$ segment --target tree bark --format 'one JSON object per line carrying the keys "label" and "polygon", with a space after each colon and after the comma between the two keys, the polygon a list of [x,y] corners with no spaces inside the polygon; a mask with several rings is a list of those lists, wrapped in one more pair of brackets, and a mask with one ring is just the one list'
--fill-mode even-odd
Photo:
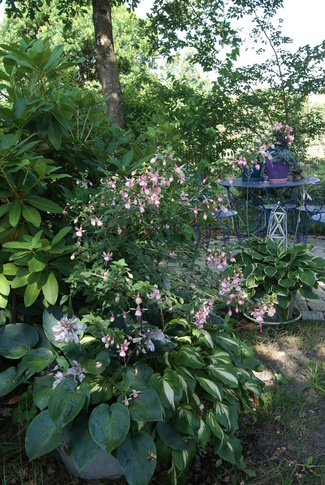
{"label": "tree bark", "polygon": [[107,116],[112,116],[111,120],[111,124],[117,124],[124,129],[124,105],[123,96],[118,74],[114,50],[113,36],[111,14],[111,0],[92,0],[93,12],[93,20],[95,33],[97,68],[99,76],[102,86],[103,94],[106,100],[107,112]]}

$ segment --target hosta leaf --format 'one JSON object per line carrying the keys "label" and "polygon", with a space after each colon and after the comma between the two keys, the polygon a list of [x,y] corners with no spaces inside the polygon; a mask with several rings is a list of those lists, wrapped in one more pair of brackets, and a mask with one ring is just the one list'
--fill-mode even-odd
{"label": "hosta leaf", "polygon": [[25,442],[26,450],[30,460],[32,460],[49,453],[58,447],[65,438],[68,432],[66,428],[61,431],[60,432],[53,422],[47,410],[45,410],[35,417],[28,428]]}
{"label": "hosta leaf", "polygon": [[89,463],[93,460],[101,448],[92,438],[90,434],[88,426],[89,418],[86,414],[85,416],[80,416],[74,421],[71,432],[70,439],[71,455],[79,471],[81,470]]}
{"label": "hosta leaf", "polygon": [[[129,400],[129,411],[131,415],[132,420],[139,422],[144,421],[150,422],[163,421],[163,411],[159,397],[157,393],[152,387],[147,387],[140,390],[137,398]],[[139,387],[135,390],[139,391]]]}
{"label": "hosta leaf", "polygon": [[222,441],[223,441],[224,437],[224,433],[221,427],[216,418],[215,414],[212,409],[208,409],[204,414],[204,419],[206,423],[210,429],[213,435]]}
{"label": "hosta leaf", "polygon": [[220,365],[222,364],[216,365],[209,365],[207,368],[210,373],[216,378],[220,380],[226,385],[231,388],[237,388],[239,383],[238,384],[237,374],[235,370],[234,366],[230,365],[226,366],[227,365]]}
{"label": "hosta leaf", "polygon": [[39,339],[39,335],[37,331],[30,325],[25,324],[21,323],[15,324],[8,324],[0,328],[0,355],[10,359],[17,359],[22,357],[28,353],[31,349],[37,343]]}
{"label": "hosta leaf", "polygon": [[45,369],[48,365],[52,363],[55,358],[55,356],[51,350],[41,347],[42,348],[33,349],[26,355],[23,357],[17,368],[18,373],[22,376],[25,372],[25,379],[29,379],[32,375]]}
{"label": "hosta leaf", "polygon": [[187,435],[184,434],[178,431],[173,424],[169,423],[161,423],[161,422],[157,424],[157,429],[160,439],[167,445],[171,448],[175,450],[184,450],[188,449],[189,445],[187,439]]}
{"label": "hosta leaf", "polygon": [[89,425],[90,433],[95,442],[109,453],[116,448],[123,442],[129,431],[130,425],[130,415],[124,404],[117,403],[110,406],[106,404],[101,404],[94,408],[90,416]]}
{"label": "hosta leaf", "polygon": [[170,369],[166,369],[163,376],[157,373],[152,376],[150,380],[150,384],[154,387],[157,392],[159,396],[161,401],[165,407],[169,407],[170,409],[175,410],[175,408],[178,404],[182,396],[182,388],[180,384],[180,380],[176,372]]}
{"label": "hosta leaf", "polygon": [[198,375],[196,375],[196,378],[198,382],[206,392],[212,396],[220,401],[222,401],[223,395],[223,387],[221,383],[218,383],[213,380],[209,379],[209,378]]}
{"label": "hosta leaf", "polygon": [[239,409],[236,408],[236,406],[233,406],[226,403],[215,402],[214,406],[215,414],[217,421],[229,431],[232,432],[236,431],[237,427],[237,418]]}
{"label": "hosta leaf", "polygon": [[205,367],[205,364],[199,353],[194,350],[190,345],[184,345],[177,350],[171,353],[171,357],[173,360],[174,365],[176,365],[188,367],[198,369]]}
{"label": "hosta leaf", "polygon": [[130,434],[129,434],[118,448],[117,453],[117,458],[125,473],[128,483],[132,483],[132,485],[147,485],[150,481],[156,466],[156,448],[153,440],[150,435],[142,431]]}
{"label": "hosta leaf", "polygon": [[16,367],[10,367],[5,370],[6,371],[0,372],[0,397],[4,396],[9,393],[23,381],[23,379],[18,375]]}
{"label": "hosta leaf", "polygon": [[227,435],[224,443],[222,447],[218,450],[218,454],[222,459],[231,463],[235,465],[238,464],[242,454],[242,447],[240,442],[238,438],[237,438],[233,435]]}
{"label": "hosta leaf", "polygon": [[316,281],[315,273],[313,271],[309,270],[302,270],[304,271],[299,271],[299,277],[302,282],[312,288],[314,285]]}
{"label": "hosta leaf", "polygon": [[52,387],[55,380],[54,376],[47,375],[42,377],[41,377],[35,382],[33,392],[33,400],[36,406],[42,411],[48,406],[48,403],[53,391]]}
{"label": "hosta leaf", "polygon": [[59,430],[61,429],[75,418],[83,408],[87,397],[87,392],[88,386],[82,386],[78,387],[78,384],[71,378],[65,378],[54,389],[48,403],[48,410],[51,418]]}

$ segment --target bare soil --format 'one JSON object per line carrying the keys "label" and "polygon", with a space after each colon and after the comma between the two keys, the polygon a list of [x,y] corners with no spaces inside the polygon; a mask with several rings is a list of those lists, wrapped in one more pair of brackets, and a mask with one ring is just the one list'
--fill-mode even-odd
{"label": "bare soil", "polygon": [[[249,415],[241,415],[238,436],[242,443],[244,452],[244,460],[241,471],[225,463],[219,463],[212,446],[208,446],[205,450],[199,451],[192,464],[186,481],[187,485],[229,484],[240,485],[248,484],[257,485],[308,484],[325,485],[325,324],[300,322],[287,326],[272,328],[265,326],[262,333],[253,325],[243,320],[236,327],[239,336],[253,348],[264,369],[258,376],[265,384],[263,399],[255,404],[255,423]],[[2,485],[26,484],[35,485],[86,485],[119,485],[126,484],[126,480],[112,481],[90,481],[78,479],[67,472],[55,452],[33,463],[29,462],[24,450],[24,430],[22,425],[12,424],[12,412],[16,404],[7,398],[0,402],[0,431],[1,435],[0,450]],[[150,485],[162,485],[162,469],[158,467]]]}

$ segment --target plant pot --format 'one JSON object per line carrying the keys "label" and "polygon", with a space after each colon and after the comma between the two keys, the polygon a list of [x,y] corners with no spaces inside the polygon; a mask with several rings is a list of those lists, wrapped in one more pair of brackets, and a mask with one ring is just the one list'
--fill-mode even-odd
{"label": "plant pot", "polygon": [[274,160],[269,160],[269,158],[266,162],[266,167],[269,180],[270,184],[275,184],[286,183],[287,181],[288,176],[290,167],[288,163],[283,163],[282,161],[278,160],[274,157]]}
{"label": "plant pot", "polygon": [[[275,315],[272,317],[265,315],[265,319],[263,324],[272,325],[288,324],[297,321],[301,318],[301,313],[299,309],[295,306],[297,294],[297,290],[291,293],[292,297],[291,301],[287,310],[285,310],[275,303]],[[263,297],[263,293],[256,293],[255,296],[256,299],[259,299]],[[256,321],[252,317],[245,314],[245,317],[252,321]],[[285,316],[284,312],[287,312]]]}
{"label": "plant pot", "polygon": [[57,450],[63,463],[70,472],[79,478],[96,480],[103,479],[109,479],[113,480],[118,479],[124,476],[124,472],[116,458],[106,452],[105,450],[101,449],[92,461],[85,466],[81,471],[79,471],[71,456],[65,451],[65,446],[61,445]]}
{"label": "plant pot", "polygon": [[258,168],[254,163],[252,168],[244,167],[242,167],[242,180],[244,181],[248,181],[248,180],[252,181],[256,181],[256,182],[265,180],[264,179],[264,174],[265,166],[264,162],[258,162]]}
{"label": "plant pot", "polygon": [[[267,317],[263,323],[263,325],[281,325],[290,324],[300,320],[301,316],[301,311],[296,307],[294,307],[290,318],[291,319],[281,320],[281,318],[277,321],[276,316],[272,317]],[[244,314],[245,318],[249,319],[248,320],[256,323],[256,322],[253,317],[250,316],[246,314]]]}

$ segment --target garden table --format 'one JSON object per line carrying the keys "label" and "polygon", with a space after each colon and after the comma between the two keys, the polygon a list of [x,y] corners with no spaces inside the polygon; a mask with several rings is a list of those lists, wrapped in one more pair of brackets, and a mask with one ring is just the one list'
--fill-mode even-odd
{"label": "garden table", "polygon": [[287,183],[271,184],[266,176],[262,180],[256,181],[253,179],[244,180],[241,178],[235,178],[219,182],[226,189],[231,208],[239,214],[235,224],[236,234],[239,241],[250,235],[258,235],[262,234],[267,226],[269,220],[270,212],[279,204],[287,211],[288,231],[295,234],[296,232],[298,220],[298,213],[296,209],[301,205],[301,197],[305,186],[317,184],[321,181],[318,177],[310,176],[299,181],[293,181],[288,179]]}

